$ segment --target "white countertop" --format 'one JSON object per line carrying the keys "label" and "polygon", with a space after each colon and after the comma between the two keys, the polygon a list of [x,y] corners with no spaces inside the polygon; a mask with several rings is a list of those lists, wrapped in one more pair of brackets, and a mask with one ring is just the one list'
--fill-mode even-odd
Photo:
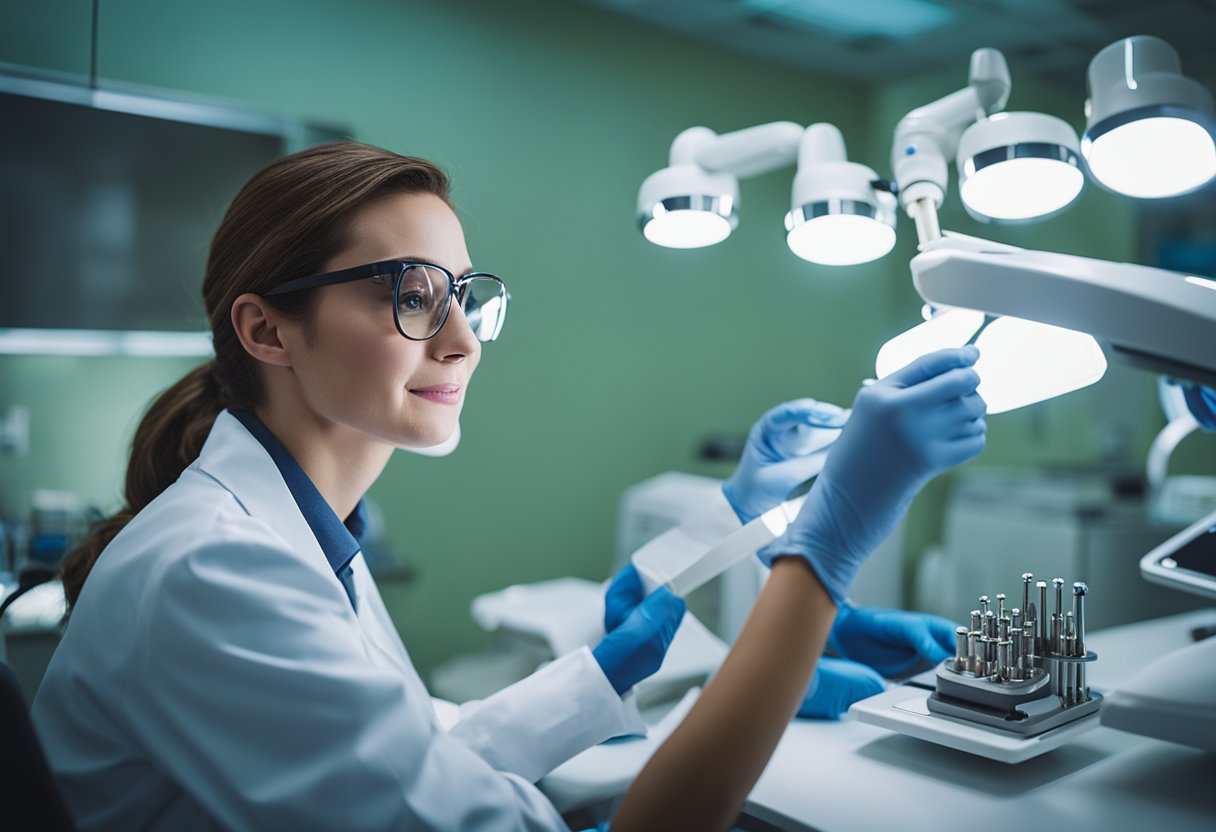
{"label": "white countertop", "polygon": [[[745,806],[745,813],[785,829],[829,832],[911,830],[990,832],[1033,829],[1040,821],[1060,830],[1216,830],[1216,755],[1099,726],[1065,747],[1013,766],[960,752],[845,718],[839,721],[793,720]],[[588,750],[550,774],[539,784],[563,811],[619,795],[692,701],[689,697],[643,742],[604,745]],[[1116,687],[1147,661],[1192,642],[1189,631],[1199,625],[1216,625],[1215,608],[1096,632],[1086,642],[1100,657],[1090,668],[1089,685],[1104,691]]]}

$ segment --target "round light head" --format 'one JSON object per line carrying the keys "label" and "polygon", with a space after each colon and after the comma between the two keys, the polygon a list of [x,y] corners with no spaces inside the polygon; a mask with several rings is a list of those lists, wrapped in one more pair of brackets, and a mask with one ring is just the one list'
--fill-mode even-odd
{"label": "round light head", "polygon": [[1088,121],[1081,148],[1093,176],[1105,188],[1134,197],[1157,198],[1176,196],[1198,189],[1216,177],[1216,111],[1211,94],[1204,86],[1182,75],[1177,53],[1166,42],[1152,36],[1138,36],[1115,42],[1101,51],[1090,63],[1087,76],[1089,96],[1086,106]]}
{"label": "round light head", "polygon": [[786,215],[787,243],[792,252],[802,259],[819,264],[836,266],[853,265],[872,261],[888,253],[895,245],[894,213],[875,204],[848,200],[827,200],[805,204]]}
{"label": "round light head", "polygon": [[709,246],[725,240],[738,224],[738,185],[735,177],[725,174],[710,173],[695,164],[684,164],[669,167],[654,173],[644,181],[639,191],[638,210],[639,226],[646,238],[656,244],[672,248],[693,248]]}
{"label": "round light head", "polygon": [[1096,125],[1087,131],[1083,146],[1089,168],[1094,177],[1108,189],[1136,198],[1164,198],[1184,194],[1202,187],[1216,175],[1216,143],[1211,132],[1198,120],[1195,112],[1167,107],[1151,107],[1122,114]]}
{"label": "round light head", "polygon": [[1060,212],[1076,199],[1084,186],[1084,175],[1080,167],[1079,143],[1074,129],[1061,119],[1041,113],[1014,112],[996,114],[970,126],[960,137],[957,157],[960,195],[969,214],[982,221],[1013,223],[1038,219]]}
{"label": "round light head", "polygon": [[854,265],[878,259],[888,253],[895,244],[896,203],[893,194],[873,188],[878,176],[868,167],[855,163],[835,161],[831,162],[800,164],[793,186],[792,210],[784,217],[788,246],[795,255],[810,262],[833,266]]}

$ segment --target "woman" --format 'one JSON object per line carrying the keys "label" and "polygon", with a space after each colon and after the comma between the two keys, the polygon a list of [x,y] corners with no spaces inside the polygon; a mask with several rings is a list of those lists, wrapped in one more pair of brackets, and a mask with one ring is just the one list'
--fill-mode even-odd
{"label": "woman", "polygon": [[[435,446],[451,436],[483,342],[497,335],[508,298],[497,277],[473,272],[460,225],[447,201],[447,179],[428,162],[345,142],[311,149],[278,161],[253,178],[233,201],[213,241],[203,288],[217,358],[189,374],[154,403],[136,432],[127,479],[127,506],[68,559],[63,575],[74,613],[34,705],[34,720],[69,805],[82,828],[561,829],[563,821],[531,782],[578,750],[637,725],[619,695],[657,667],[683,612],[683,603],[663,589],[647,598],[617,591],[616,624],[594,651],[578,650],[483,703],[445,733],[359,555],[360,501],[396,447]],[[801,698],[851,574],[928,475],[979,451],[984,433],[970,351],[953,351],[860,393],[835,470],[831,459],[799,519],[769,554],[773,575],[723,671],[626,799],[620,826],[661,824],[676,799],[682,821],[730,822]],[[721,742],[742,743],[744,769],[723,771],[708,798],[684,777]],[[853,470],[883,448],[883,473]]]}

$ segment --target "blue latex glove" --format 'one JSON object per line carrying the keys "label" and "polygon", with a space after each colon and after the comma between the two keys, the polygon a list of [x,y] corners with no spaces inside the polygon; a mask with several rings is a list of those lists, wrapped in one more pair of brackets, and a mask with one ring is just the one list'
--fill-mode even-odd
{"label": "blue latex glove", "polygon": [[846,712],[851,704],[882,692],[886,689],[884,679],[871,668],[853,661],[828,657],[821,657],[805,697],[797,712],[797,716],[807,718],[836,719]]}
{"label": "blue latex glove", "polygon": [[738,467],[722,486],[722,492],[744,525],[787,499],[791,491],[811,476],[818,469],[818,462],[811,456],[835,442],[848,418],[848,412],[835,405],[806,398],[786,402],[769,409],[751,428]]}
{"label": "blue latex glove", "polygon": [[849,584],[866,557],[891,533],[920,489],[937,473],[975,457],[984,448],[986,404],[976,392],[980,376],[971,368],[980,354],[974,346],[932,352],[857,393],[850,418],[798,515],[782,536],[759,552],[761,558],[768,566],[776,556],[793,555],[805,557],[836,605],[842,605]]}
{"label": "blue latex glove", "polygon": [[616,692],[621,695],[658,670],[682,620],[686,607],[685,601],[663,586],[644,599],[641,581],[633,565],[629,564],[615,576],[605,595],[605,638],[591,651]]}
{"label": "blue latex glove", "polygon": [[1202,428],[1208,431],[1216,431],[1216,391],[1209,387],[1193,384],[1185,384],[1181,386],[1189,410]]}
{"label": "blue latex glove", "polygon": [[906,675],[923,664],[933,665],[954,654],[956,623],[939,616],[910,611],[845,605],[840,608],[827,643],[839,655],[868,666],[887,678]]}

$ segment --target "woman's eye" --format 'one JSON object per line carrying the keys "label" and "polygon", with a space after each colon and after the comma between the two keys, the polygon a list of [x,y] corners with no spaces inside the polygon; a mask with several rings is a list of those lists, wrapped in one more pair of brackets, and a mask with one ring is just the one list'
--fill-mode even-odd
{"label": "woman's eye", "polygon": [[398,296],[398,304],[401,309],[412,312],[421,311],[425,305],[425,299],[418,293],[403,293]]}

